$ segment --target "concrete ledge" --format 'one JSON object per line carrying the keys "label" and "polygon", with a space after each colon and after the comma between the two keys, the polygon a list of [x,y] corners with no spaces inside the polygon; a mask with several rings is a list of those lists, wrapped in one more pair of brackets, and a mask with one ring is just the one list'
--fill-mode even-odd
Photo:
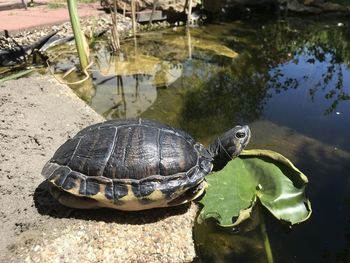
{"label": "concrete ledge", "polygon": [[0,84],[0,195],[0,222],[2,226],[0,233],[0,262],[174,262],[191,262],[195,255],[192,233],[192,229],[198,207],[192,204],[171,208],[129,213],[112,210],[77,210],[66,208],[53,199],[47,190],[47,183],[43,181],[40,172],[44,164],[52,155],[59,145],[83,127],[104,120],[95,112],[76,96],[72,90],[66,86],[57,83],[53,77],[36,76]]}

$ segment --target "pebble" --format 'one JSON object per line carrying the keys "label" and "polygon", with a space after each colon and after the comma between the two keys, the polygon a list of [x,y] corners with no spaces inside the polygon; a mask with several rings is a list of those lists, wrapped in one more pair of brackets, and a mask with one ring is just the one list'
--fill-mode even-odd
{"label": "pebble", "polygon": [[42,246],[36,245],[33,249],[34,252],[38,252],[41,247]]}

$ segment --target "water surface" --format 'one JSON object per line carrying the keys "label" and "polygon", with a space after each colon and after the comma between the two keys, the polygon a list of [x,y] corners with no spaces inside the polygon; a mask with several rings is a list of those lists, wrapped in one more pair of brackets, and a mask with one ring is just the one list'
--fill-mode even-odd
{"label": "water surface", "polygon": [[[200,141],[206,144],[222,132],[239,123],[245,123],[251,126],[253,135],[250,147],[259,147],[275,150],[290,158],[310,179],[307,191],[314,209],[310,220],[291,229],[286,228],[266,213],[267,228],[276,262],[350,262],[350,206],[350,43],[350,23],[336,19],[319,19],[295,18],[273,19],[262,18],[226,23],[208,25],[190,29],[180,28],[169,29],[158,32],[143,33],[135,40],[131,39],[123,41],[121,54],[115,57],[109,54],[106,41],[94,43],[94,63],[91,79],[83,84],[71,86],[93,108],[108,119],[140,116],[159,120],[183,129]],[[237,235],[232,231],[223,231],[213,226],[204,229],[197,225],[195,235],[199,262],[266,262],[259,232],[251,231]],[[67,55],[54,67],[63,69],[71,62],[72,56]]]}

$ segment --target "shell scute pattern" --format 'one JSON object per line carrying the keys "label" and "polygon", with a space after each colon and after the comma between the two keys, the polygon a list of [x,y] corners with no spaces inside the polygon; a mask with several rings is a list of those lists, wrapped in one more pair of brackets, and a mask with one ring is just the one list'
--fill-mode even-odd
{"label": "shell scute pattern", "polygon": [[128,189],[127,185],[123,184],[114,184],[113,187],[113,194],[114,200],[113,198],[114,202],[115,202],[122,198],[128,194]]}
{"label": "shell scute pattern", "polygon": [[122,127],[118,127],[118,133],[115,142],[115,147],[106,165],[105,170],[103,175],[108,178],[117,179],[129,178],[138,179],[157,173],[158,157],[159,159],[157,146],[151,143],[152,142],[156,141],[157,135],[157,130],[146,127],[137,126],[127,127],[129,126]]}
{"label": "shell scute pattern", "polygon": [[76,146],[75,150],[72,154],[71,158],[67,164],[72,170],[80,172],[88,176],[102,176],[106,165],[113,149],[113,144],[114,138],[117,132],[116,128],[111,127],[111,128],[98,129],[96,132],[92,133],[90,132],[79,138],[79,142]]}
{"label": "shell scute pattern", "polygon": [[51,160],[51,162],[56,163],[62,165],[66,165],[71,159],[80,141],[80,137],[75,137],[73,138],[68,140],[62,145],[58,148]]}
{"label": "shell scute pattern", "polygon": [[66,177],[66,178],[62,185],[62,188],[66,190],[76,189],[76,188],[80,187],[81,182],[81,178],[80,178],[79,174],[74,171],[71,171]]}
{"label": "shell scute pattern", "polygon": [[[193,140],[186,140],[187,137],[178,136],[172,129],[166,130],[167,126],[161,128],[148,126],[144,124],[133,125],[131,124],[116,127],[111,125],[95,126],[95,129],[87,129],[85,133],[80,132],[78,136],[62,146],[52,160],[60,165],[67,165],[73,170],[88,176],[101,176],[113,179],[120,179],[127,178],[138,179],[157,174],[166,176],[186,171],[192,167],[197,163],[198,154],[193,147],[195,142]],[[70,154],[70,161],[66,159]],[[60,158],[63,154],[64,158]]]}
{"label": "shell scute pattern", "polygon": [[100,187],[105,184],[100,182],[102,181],[97,178],[95,178],[87,177],[85,182],[86,184],[86,188],[85,195],[88,196],[93,196],[101,192]]}
{"label": "shell scute pattern", "polygon": [[135,196],[139,198],[139,197],[143,197],[148,196],[156,190],[158,186],[157,182],[147,181],[141,184],[136,183],[136,182],[131,184],[132,190]]}
{"label": "shell scute pattern", "polygon": [[53,172],[52,177],[54,181],[54,183],[58,186],[62,187],[62,186],[66,180],[71,171],[71,169],[65,166],[61,166],[63,167],[60,167],[56,170]]}
{"label": "shell scute pattern", "polygon": [[108,200],[112,200],[113,202],[114,198],[115,200],[114,193],[113,181],[110,182],[105,185],[105,196]]}
{"label": "shell scute pattern", "polygon": [[74,137],[70,139],[57,150],[53,157],[43,168],[42,174],[57,187],[77,196],[88,197],[117,205],[123,205],[130,200],[138,200],[141,204],[148,204],[156,200],[173,199],[185,192],[190,187],[194,187],[203,181],[205,175],[212,170],[212,157],[202,145],[195,142],[191,136],[184,132],[163,124],[146,120],[134,119],[129,120],[115,120],[93,125],[82,130]]}

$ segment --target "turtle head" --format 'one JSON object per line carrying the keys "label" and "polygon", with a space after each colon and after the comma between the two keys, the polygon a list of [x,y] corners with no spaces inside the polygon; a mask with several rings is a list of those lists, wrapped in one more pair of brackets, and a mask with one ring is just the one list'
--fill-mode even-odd
{"label": "turtle head", "polygon": [[249,127],[246,125],[242,126],[237,126],[231,129],[220,136],[209,146],[209,150],[212,155],[214,159],[214,170],[219,170],[223,168],[227,163],[229,161],[239,155],[240,153],[246,146],[249,142],[251,134]]}

